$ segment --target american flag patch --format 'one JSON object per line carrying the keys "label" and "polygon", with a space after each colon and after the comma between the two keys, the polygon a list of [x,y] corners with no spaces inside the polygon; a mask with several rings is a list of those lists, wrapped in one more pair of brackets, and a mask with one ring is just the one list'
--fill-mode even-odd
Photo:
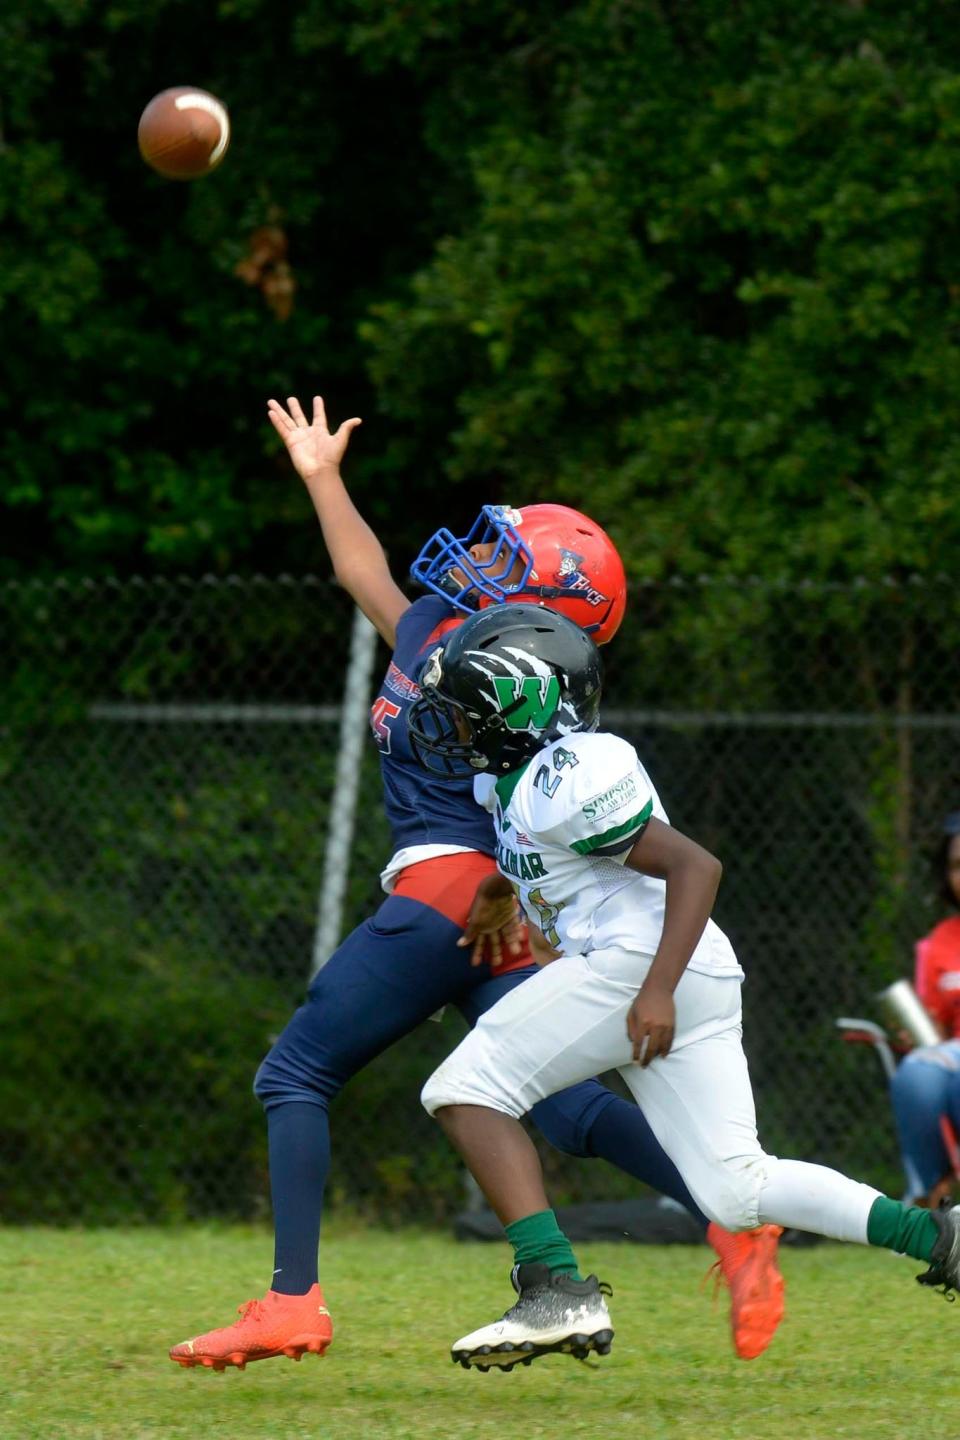
{"label": "american flag patch", "polygon": [[515,840],[518,845],[532,847],[533,843],[525,833],[517,831],[515,834]]}

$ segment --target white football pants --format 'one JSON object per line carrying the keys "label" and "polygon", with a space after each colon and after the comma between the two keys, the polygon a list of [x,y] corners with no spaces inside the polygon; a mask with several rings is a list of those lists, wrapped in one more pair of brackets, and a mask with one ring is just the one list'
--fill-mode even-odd
{"label": "white football pants", "polygon": [[686,970],[675,991],[677,1021],[672,1051],[645,1069],[634,1063],[626,1028],[627,1014],[652,961],[650,956],[610,949],[559,959],[511,990],[487,1013],[427,1081],[420,1098],[430,1115],[449,1105],[475,1105],[520,1118],[539,1100],[573,1084],[615,1068],[620,1072],[662,1146],[675,1163],[702,1212],[729,1231],[771,1223],[865,1244],[868,1213],[879,1192],[824,1167],[767,1156],[758,1141],[753,1096],[742,1044],[740,981]]}

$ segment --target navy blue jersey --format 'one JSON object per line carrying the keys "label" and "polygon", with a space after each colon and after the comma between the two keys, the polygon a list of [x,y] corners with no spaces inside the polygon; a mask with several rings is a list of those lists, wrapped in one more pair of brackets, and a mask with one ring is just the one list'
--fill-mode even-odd
{"label": "navy blue jersey", "polygon": [[371,725],[380,756],[386,812],[392,832],[394,851],[416,845],[456,845],[495,855],[492,819],[473,799],[472,779],[440,780],[421,767],[410,750],[406,715],[412,702],[420,696],[416,678],[423,661],[441,638],[465,618],[440,596],[430,595],[417,599],[399,620],[395,650],[379,694],[371,707]]}

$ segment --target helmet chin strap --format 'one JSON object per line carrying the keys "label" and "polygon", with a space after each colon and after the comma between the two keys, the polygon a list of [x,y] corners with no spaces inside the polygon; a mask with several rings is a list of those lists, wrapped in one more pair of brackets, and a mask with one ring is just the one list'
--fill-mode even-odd
{"label": "helmet chin strap", "polygon": [[[575,600],[582,599],[584,604],[588,603],[585,595],[579,595],[577,591],[554,585],[528,585],[511,593],[514,597],[525,596],[533,596],[542,603],[548,600],[559,599]],[[576,622],[582,630],[589,633],[600,628],[602,620],[590,625],[586,625]]]}
{"label": "helmet chin strap", "polygon": [[545,599],[578,599],[588,604],[587,595],[577,590],[555,585],[527,585],[511,593],[517,596],[524,595],[531,595]]}
{"label": "helmet chin strap", "polygon": [[437,583],[441,591],[453,602],[457,604],[470,613],[474,613],[477,608],[478,591],[458,585],[451,573],[452,567],[442,575]]}

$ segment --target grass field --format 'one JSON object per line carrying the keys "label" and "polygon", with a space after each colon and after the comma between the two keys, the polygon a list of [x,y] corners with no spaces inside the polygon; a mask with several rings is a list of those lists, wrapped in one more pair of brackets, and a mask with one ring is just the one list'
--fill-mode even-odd
{"label": "grass field", "polygon": [[186,1230],[0,1230],[0,1437],[4,1440],[181,1440],[223,1436],[277,1440],[421,1440],[495,1436],[505,1440],[626,1434],[648,1440],[747,1440],[861,1437],[865,1440],[952,1440],[960,1435],[960,1311],[912,1282],[918,1266],[878,1252],[832,1246],[782,1252],[788,1288],[788,1317],[768,1354],[749,1364],[734,1359],[727,1334],[725,1298],[715,1305],[700,1283],[712,1255],[705,1247],[580,1246],[582,1260],[614,1285],[615,1351],[594,1370],[558,1355],[506,1374],[465,1373],[448,1360],[448,1346],[460,1333],[499,1314],[509,1300],[506,1247],[465,1245],[425,1232],[327,1231],[323,1280],[338,1332],[327,1357],[266,1361],[239,1372],[183,1371],[166,1360],[167,1345],[230,1319],[235,1305],[265,1289],[271,1246],[263,1230],[194,1228]]}

